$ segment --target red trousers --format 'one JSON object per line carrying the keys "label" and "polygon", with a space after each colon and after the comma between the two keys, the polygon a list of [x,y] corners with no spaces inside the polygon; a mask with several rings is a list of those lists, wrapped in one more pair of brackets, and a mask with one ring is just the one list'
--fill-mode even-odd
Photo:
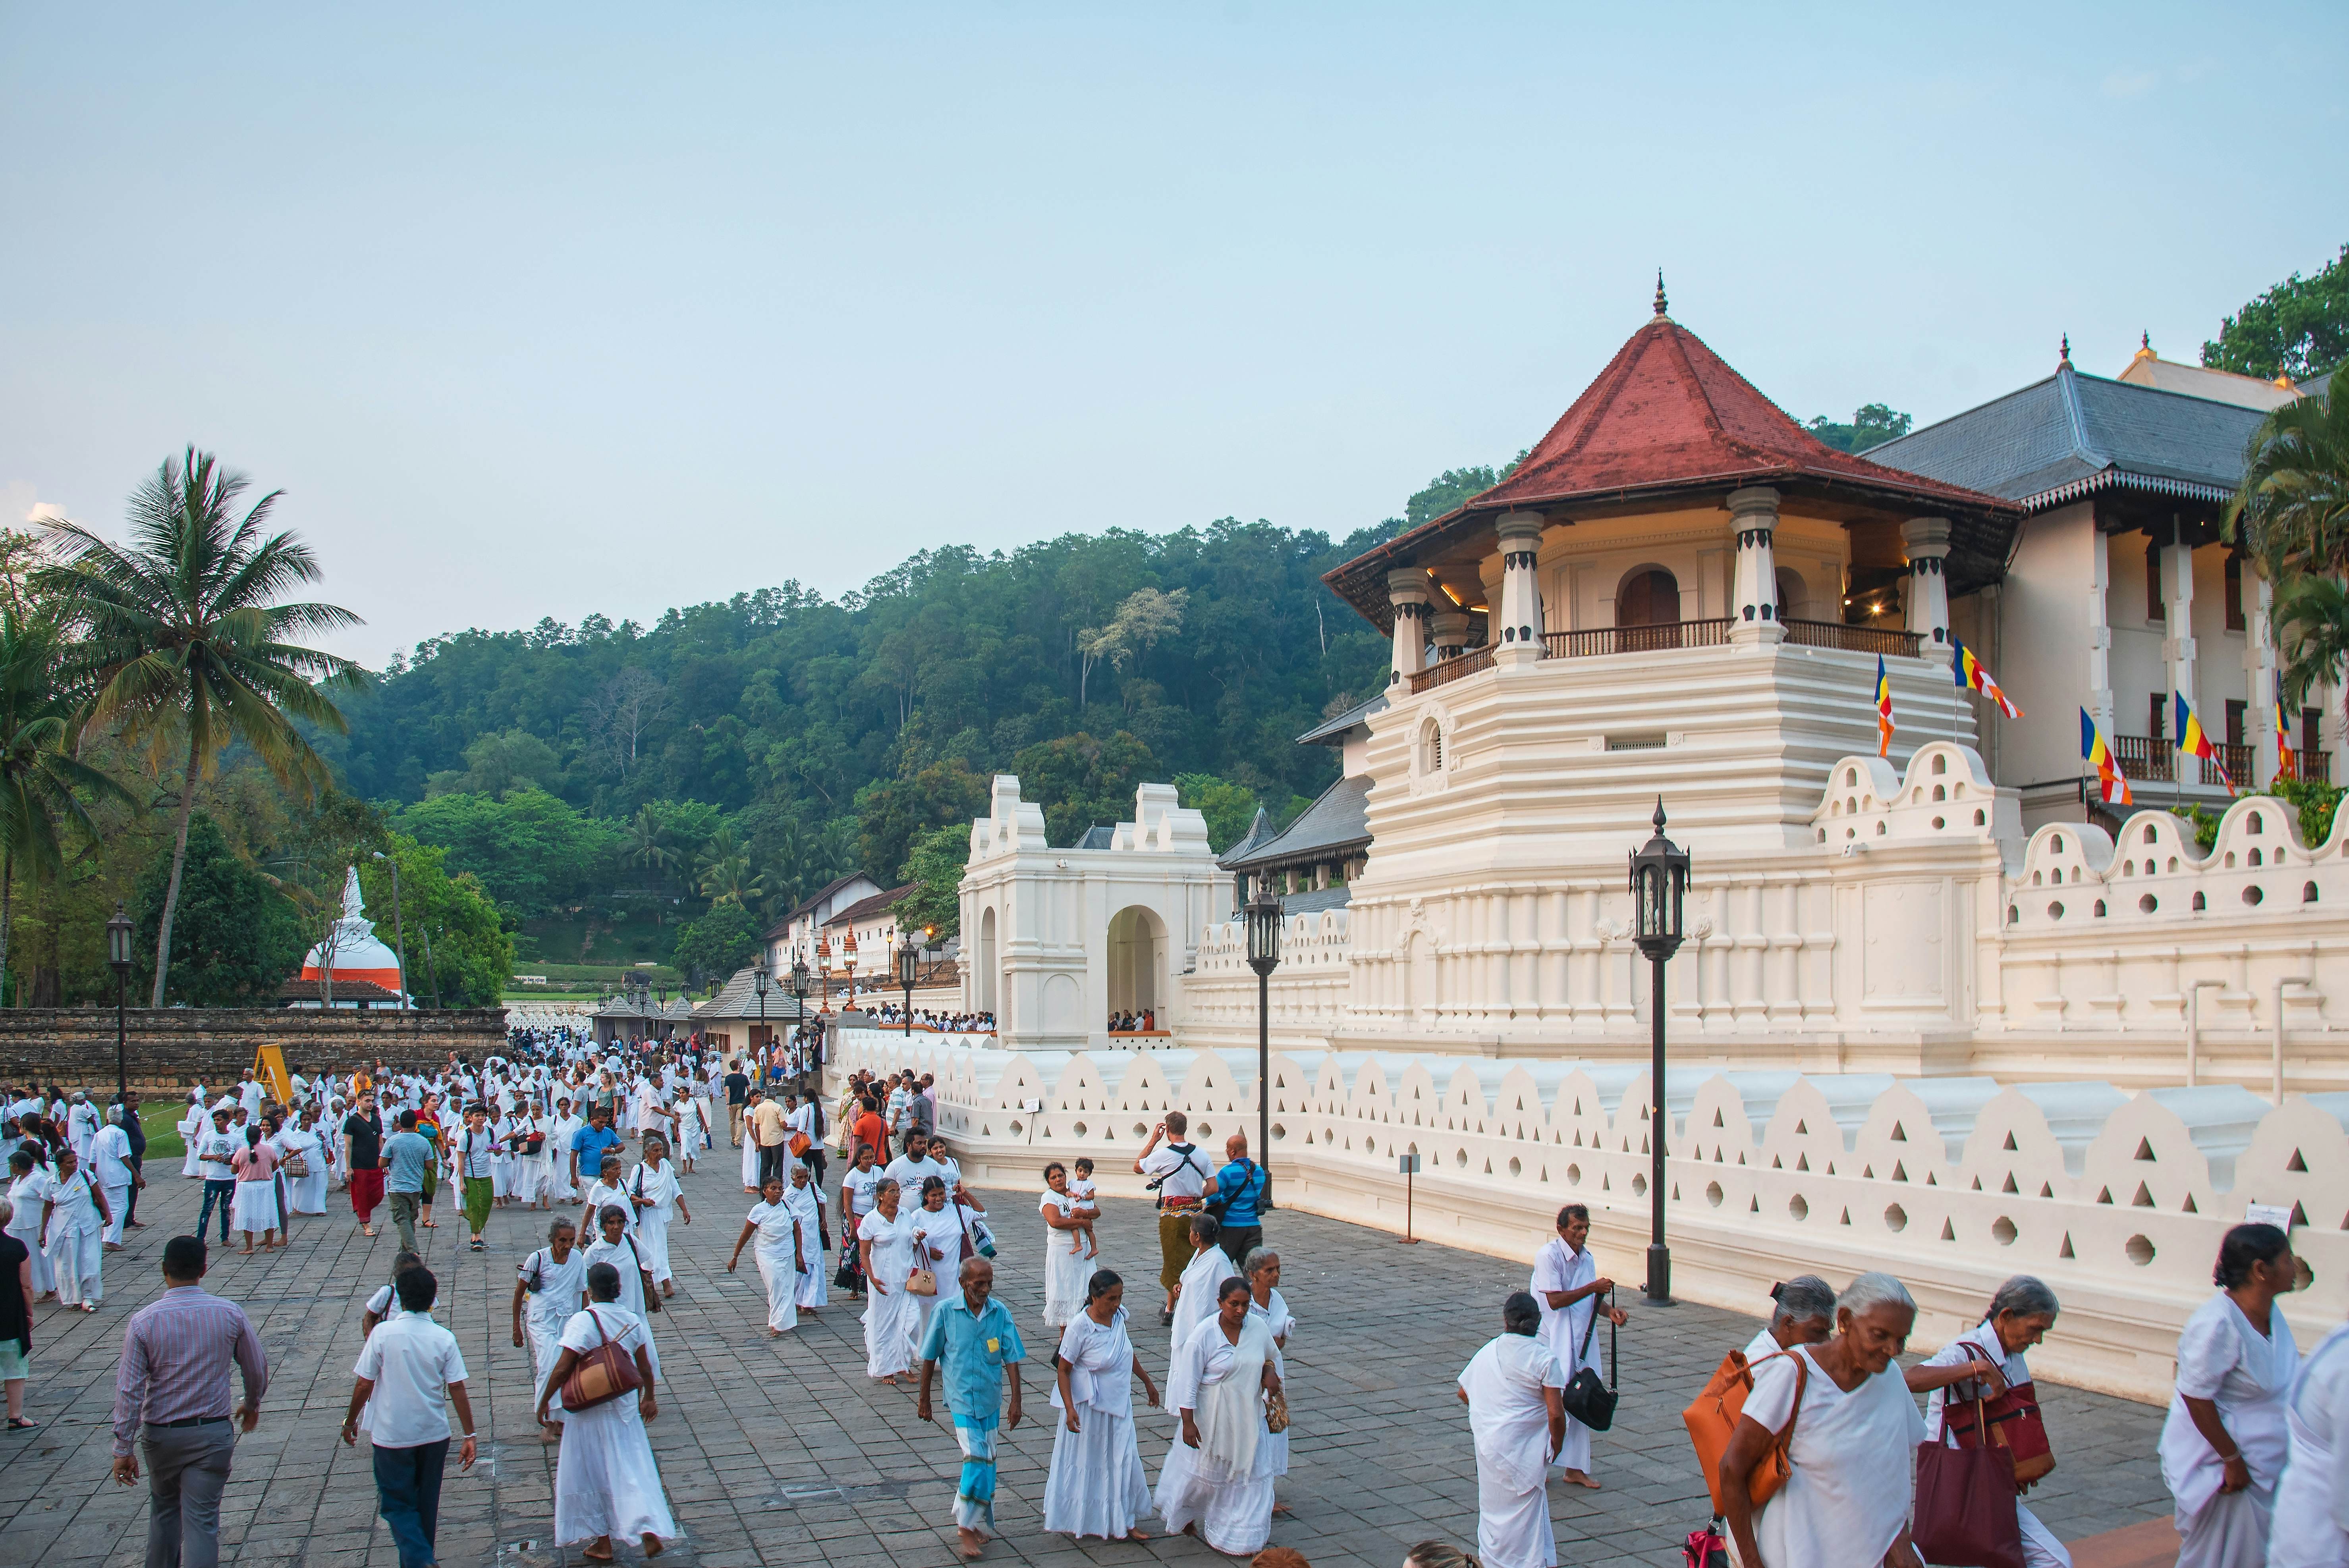
{"label": "red trousers", "polygon": [[349,1190],[353,1208],[362,1225],[369,1222],[373,1211],[382,1202],[387,1171],[378,1169],[355,1171],[350,1174]]}

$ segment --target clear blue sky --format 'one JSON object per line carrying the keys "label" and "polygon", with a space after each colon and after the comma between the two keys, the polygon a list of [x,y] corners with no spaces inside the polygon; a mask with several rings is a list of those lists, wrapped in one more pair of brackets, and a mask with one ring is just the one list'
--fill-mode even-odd
{"label": "clear blue sky", "polygon": [[2343,161],[2349,11],[2339,5],[1870,7],[1381,5],[331,6],[31,5],[0,11],[0,496],[11,523],[39,504],[112,530],[141,475],[190,439],[290,492],[281,513],[324,553],[329,595],[368,617],[342,647],[371,663],[440,630],[635,615],[793,578],[836,593],[924,546],[1007,548],[1068,530],[1169,529],[1231,514],[1343,532],[1390,514],[1437,469],[1506,458],[1535,439],[1644,317],[1661,263],[1677,316],[1798,418],[1882,400],[1929,421],[2046,373],[2065,330],[2083,367],[2116,374],[2145,329],[2168,356],[2189,359],[2225,312],[2349,241]]}

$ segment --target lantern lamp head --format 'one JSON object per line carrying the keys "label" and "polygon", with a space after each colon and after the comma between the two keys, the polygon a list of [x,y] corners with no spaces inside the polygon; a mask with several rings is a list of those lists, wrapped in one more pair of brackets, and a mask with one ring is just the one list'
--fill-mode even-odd
{"label": "lantern lamp head", "polygon": [[762,955],[755,965],[753,973],[753,983],[756,993],[762,997],[769,994],[772,979],[772,973],[766,958]]}
{"label": "lantern lamp head", "polygon": [[117,909],[106,925],[109,964],[119,971],[127,973],[132,962],[130,942],[134,927],[124,905],[119,902]]}
{"label": "lantern lamp head", "polygon": [[1248,962],[1259,975],[1268,975],[1280,963],[1280,939],[1284,917],[1279,899],[1268,885],[1262,885],[1244,908],[1247,929]]}
{"label": "lantern lamp head", "polygon": [[1630,856],[1629,882],[1634,907],[1634,941],[1650,960],[1669,960],[1684,938],[1684,900],[1690,874],[1690,856],[1664,835],[1665,815],[1660,797],[1653,818],[1654,836]]}

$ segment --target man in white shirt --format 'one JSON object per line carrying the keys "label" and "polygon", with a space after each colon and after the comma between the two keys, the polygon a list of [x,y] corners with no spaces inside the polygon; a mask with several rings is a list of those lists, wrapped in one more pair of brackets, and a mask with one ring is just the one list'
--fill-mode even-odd
{"label": "man in white shirt", "polygon": [[898,1181],[902,1191],[916,1206],[919,1205],[922,1183],[927,1177],[936,1176],[952,1185],[947,1168],[928,1156],[927,1136],[916,1129],[905,1135],[905,1152],[890,1161],[884,1171],[885,1177]]}
{"label": "man in white shirt", "polygon": [[127,1131],[120,1123],[121,1107],[109,1107],[107,1124],[89,1140],[91,1171],[105,1191],[109,1218],[102,1235],[105,1251],[121,1251],[123,1230],[128,1212],[129,1195],[134,1184],[142,1188],[145,1183],[133,1166],[131,1143]]}
{"label": "man in white shirt", "polygon": [[452,1404],[463,1431],[459,1468],[470,1470],[477,1455],[474,1422],[465,1385],[466,1370],[455,1335],[429,1316],[437,1294],[437,1280],[419,1264],[401,1271],[394,1284],[400,1309],[372,1330],[355,1368],[355,1386],[341,1434],[347,1446],[355,1446],[361,1409],[368,1409],[373,1466],[381,1514],[397,1545],[402,1568],[427,1568],[436,1561],[434,1545],[442,1479],[451,1437],[448,1411]]}
{"label": "man in white shirt", "polygon": [[257,1117],[261,1111],[264,1096],[264,1087],[253,1078],[249,1070],[241,1078],[238,1093],[238,1099],[249,1117]]}
{"label": "man in white shirt", "polygon": [[1194,1257],[1189,1221],[1201,1208],[1205,1195],[1215,1191],[1216,1182],[1209,1170],[1209,1157],[1186,1140],[1187,1119],[1182,1111],[1171,1109],[1153,1132],[1132,1169],[1149,1178],[1157,1193],[1162,1267],[1160,1281],[1166,1293],[1161,1322],[1171,1326],[1182,1273]]}
{"label": "man in white shirt", "polygon": [[68,1142],[84,1163],[88,1160],[90,1144],[99,1126],[98,1110],[80,1090],[75,1090],[71,1095],[67,1118],[67,1135]]}

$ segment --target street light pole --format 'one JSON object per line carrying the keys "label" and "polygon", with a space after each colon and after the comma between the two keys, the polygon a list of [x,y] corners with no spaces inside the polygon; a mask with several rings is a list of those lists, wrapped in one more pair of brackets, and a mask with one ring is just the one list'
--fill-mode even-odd
{"label": "street light pole", "polygon": [[1280,937],[1284,919],[1279,900],[1259,872],[1259,889],[1246,907],[1248,960],[1259,981],[1259,1140],[1258,1154],[1264,1169],[1268,1193],[1271,1159],[1269,1119],[1271,1095],[1268,1034],[1268,978],[1280,961]]}
{"label": "street light pole", "polygon": [[399,1005],[400,1010],[408,1010],[410,1006],[405,980],[404,934],[399,881],[396,860],[383,851],[374,851],[374,859],[385,862],[390,871],[394,886],[396,954],[400,997]]}
{"label": "street light pole", "polygon": [[[794,1028],[805,1028],[803,1004],[810,973],[803,958],[796,954],[788,974],[790,990],[794,1001]],[[814,1038],[802,1053],[798,1087],[802,1098],[806,1098],[808,1070],[812,1058],[820,1048],[822,1032],[819,1028]]]}
{"label": "street light pole", "polygon": [[771,985],[772,974],[763,950],[753,971],[753,985],[759,1000],[761,1049],[771,1062],[772,1047],[766,1023],[766,998]]}
{"label": "street light pole", "polygon": [[1690,873],[1690,856],[1664,836],[1666,818],[1660,796],[1652,820],[1655,835],[1630,857],[1630,887],[1634,903],[1635,943],[1651,965],[1651,1240],[1648,1252],[1647,1297],[1659,1305],[1671,1301],[1671,1259],[1666,1239],[1666,966],[1683,940],[1683,903]]}
{"label": "street light pole", "polygon": [[[896,954],[898,978],[905,998],[904,1026],[903,1032],[909,1039],[911,1031],[911,1000],[917,975],[918,955],[913,935],[909,931],[904,937]],[[923,934],[926,939],[928,934],[928,928],[925,928]]]}
{"label": "street light pole", "polygon": [[119,902],[117,910],[107,924],[109,963],[118,979],[118,1094],[117,1104],[127,1108],[127,982],[132,965],[130,942],[133,925],[124,906]]}

